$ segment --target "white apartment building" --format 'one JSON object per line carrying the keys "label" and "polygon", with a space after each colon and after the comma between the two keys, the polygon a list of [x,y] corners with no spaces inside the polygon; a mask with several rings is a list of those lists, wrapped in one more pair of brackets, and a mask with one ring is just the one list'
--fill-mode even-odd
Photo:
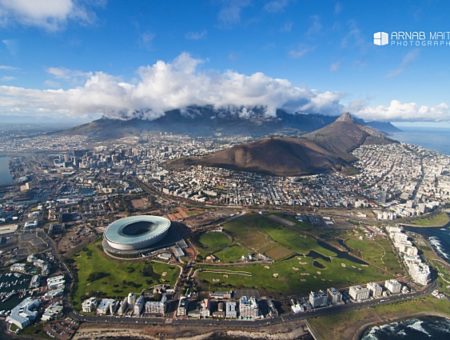
{"label": "white apartment building", "polygon": [[396,294],[401,292],[401,287],[402,287],[401,283],[394,279],[390,279],[385,281],[385,286],[387,290],[393,294]]}
{"label": "white apartment building", "polygon": [[379,284],[375,282],[372,282],[367,284],[367,288],[369,289],[370,293],[374,298],[378,298],[382,296],[383,288]]}
{"label": "white apartment building", "polygon": [[355,285],[357,286],[351,286],[349,289],[349,294],[352,299],[359,302],[359,301],[363,301],[368,299],[369,297],[369,290],[367,287],[363,287],[359,285]]}

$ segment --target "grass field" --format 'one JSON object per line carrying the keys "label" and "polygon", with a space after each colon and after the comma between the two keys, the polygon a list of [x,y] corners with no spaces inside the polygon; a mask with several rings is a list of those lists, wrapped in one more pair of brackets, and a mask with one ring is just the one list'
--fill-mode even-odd
{"label": "grass field", "polygon": [[[262,289],[273,293],[298,294],[307,294],[311,290],[323,289],[331,286],[342,287],[352,284],[364,283],[376,280],[380,280],[391,277],[380,272],[372,267],[358,264],[346,259],[336,258],[332,258],[330,262],[322,259],[314,259],[304,256],[297,256],[290,259],[276,262],[268,265],[260,264],[254,264],[242,265],[238,267],[228,266],[220,266],[220,270],[237,271],[243,271],[251,273],[251,276],[227,275],[201,271],[197,272],[197,278],[205,284],[207,289],[216,290],[222,288],[232,287],[237,288],[249,288]],[[202,270],[214,270],[218,267],[208,266],[202,266]],[[318,268],[313,262],[319,263],[322,268]]]}
{"label": "grass field", "polygon": [[232,241],[227,235],[221,232],[214,232],[212,231],[201,234],[198,240],[200,245],[199,249],[201,253],[207,255],[212,254],[230,245],[231,245]]}
{"label": "grass field", "polygon": [[119,298],[124,297],[130,292],[139,292],[152,286],[159,283],[167,283],[173,285],[178,277],[179,271],[178,267],[160,263],[145,261],[146,260],[124,261],[115,260],[104,254],[101,244],[102,243],[98,241],[87,246],[79,253],[74,256],[75,265],[77,269],[77,281],[76,288],[73,295],[73,304],[78,309],[82,300],[87,297],[94,295],[98,297],[105,296],[113,298]]}
{"label": "grass field", "polygon": [[[403,271],[387,239],[360,241],[350,244],[370,265],[358,263],[350,258],[340,256],[332,250],[325,247],[305,230],[305,226],[296,223],[288,226],[283,226],[266,215],[245,215],[224,225],[224,230],[233,237],[233,241],[256,252],[260,252],[272,258],[275,262],[271,264],[247,264],[236,267],[232,265],[219,267],[230,272],[236,270],[248,272],[252,275],[231,275],[213,272],[213,266],[200,265],[197,277],[204,287],[212,290],[231,287],[263,289],[268,292],[275,293],[307,294],[311,290],[315,290],[332,286],[343,287],[353,284],[364,283],[392,278],[397,273]],[[215,254],[225,256],[228,250],[233,256],[240,252],[229,247]],[[365,241],[370,246],[364,247]]]}
{"label": "grass field", "polygon": [[230,263],[240,261],[241,257],[248,255],[252,251],[242,246],[232,239],[232,237],[227,235],[226,233],[214,231],[211,231],[200,234],[196,241],[197,249],[200,255],[204,258],[209,255],[213,255],[219,259],[222,262]]}
{"label": "grass field", "polygon": [[314,333],[319,339],[333,339],[337,340],[344,339],[352,339],[355,333],[362,327],[369,323],[386,323],[396,319],[408,317],[422,313],[427,314],[429,313],[434,314],[438,313],[450,317],[450,301],[440,300],[433,297],[429,296],[427,297],[409,301],[396,302],[391,304],[379,305],[374,307],[333,314],[332,315],[308,319]]}
{"label": "grass field", "polygon": [[415,219],[410,222],[412,224],[419,226],[428,227],[433,226],[440,227],[444,226],[450,222],[450,219],[448,214],[444,212],[441,212],[427,217]]}
{"label": "grass field", "polygon": [[373,239],[366,239],[360,240],[359,237],[363,233],[356,231],[345,234],[345,244],[351,249],[353,253],[372,265],[376,266],[390,273],[394,276],[403,272],[403,267],[399,261],[390,241],[387,238],[377,237]]}
{"label": "grass field", "polygon": [[[355,283],[364,283],[375,280],[381,280],[392,276],[375,267],[356,263],[349,259],[338,258],[336,253],[321,246],[316,239],[302,232],[302,228],[295,225],[291,228],[279,225],[268,217],[263,215],[247,215],[224,225],[224,229],[237,241],[247,247],[270,256],[276,261],[270,265],[260,264],[252,264],[242,265],[238,268],[231,266],[221,266],[220,268],[230,271],[237,270],[251,273],[251,276],[230,275],[212,272],[212,267],[204,266],[200,268],[207,271],[198,271],[197,278],[210,289],[217,289],[227,287],[263,289],[267,291],[285,293],[307,293],[311,290],[333,286],[340,287]],[[312,251],[316,252],[316,258],[306,255]],[[275,251],[277,256],[272,256]]]}

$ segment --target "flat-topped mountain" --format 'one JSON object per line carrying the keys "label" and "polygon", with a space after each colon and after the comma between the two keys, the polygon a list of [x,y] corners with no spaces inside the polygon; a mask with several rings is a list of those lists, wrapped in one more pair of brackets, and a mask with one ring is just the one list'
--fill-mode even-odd
{"label": "flat-topped mountain", "polygon": [[343,114],[334,122],[323,128],[301,137],[271,137],[244,144],[238,145],[200,157],[195,157],[177,160],[169,163],[169,167],[180,167],[192,165],[200,165],[263,173],[280,176],[300,176],[348,169],[352,167],[352,163],[355,159],[350,152],[362,144],[383,144],[395,142],[378,131],[356,123],[350,114]]}
{"label": "flat-topped mountain", "polygon": [[[247,135],[258,137],[278,133],[296,135],[316,130],[333,122],[337,117],[318,114],[290,113],[278,109],[275,116],[267,116],[261,108],[253,108],[251,115],[244,115],[236,108],[216,108],[209,106],[193,106],[180,110],[169,111],[157,119],[147,120],[143,114],[136,113],[135,118],[126,120],[118,119],[103,118],[57,133],[67,135],[83,135],[93,139],[115,139],[124,137],[135,136],[148,132],[167,132],[187,134],[196,136],[227,135]],[[358,123],[370,126],[375,124],[384,131],[389,132],[399,131],[390,122],[366,122],[358,119]]]}

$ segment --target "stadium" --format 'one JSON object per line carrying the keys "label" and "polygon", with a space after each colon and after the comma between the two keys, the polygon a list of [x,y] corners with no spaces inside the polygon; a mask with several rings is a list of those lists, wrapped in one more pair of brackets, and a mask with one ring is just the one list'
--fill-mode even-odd
{"label": "stadium", "polygon": [[148,215],[139,215],[130,217],[122,218],[111,223],[105,231],[102,244],[105,252],[112,255],[128,257],[140,255],[153,250],[157,249],[166,245],[164,241],[171,226],[171,221],[164,217]]}

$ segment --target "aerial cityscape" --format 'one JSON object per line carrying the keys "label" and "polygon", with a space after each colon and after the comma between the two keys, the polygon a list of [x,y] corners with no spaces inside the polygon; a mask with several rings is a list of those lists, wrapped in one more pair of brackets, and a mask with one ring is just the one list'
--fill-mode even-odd
{"label": "aerial cityscape", "polygon": [[0,339],[422,339],[449,339],[450,331],[450,99],[448,95],[450,32],[442,31],[448,24],[450,5],[444,1],[392,3],[387,1],[228,0],[168,1],[0,0],[0,234]]}

